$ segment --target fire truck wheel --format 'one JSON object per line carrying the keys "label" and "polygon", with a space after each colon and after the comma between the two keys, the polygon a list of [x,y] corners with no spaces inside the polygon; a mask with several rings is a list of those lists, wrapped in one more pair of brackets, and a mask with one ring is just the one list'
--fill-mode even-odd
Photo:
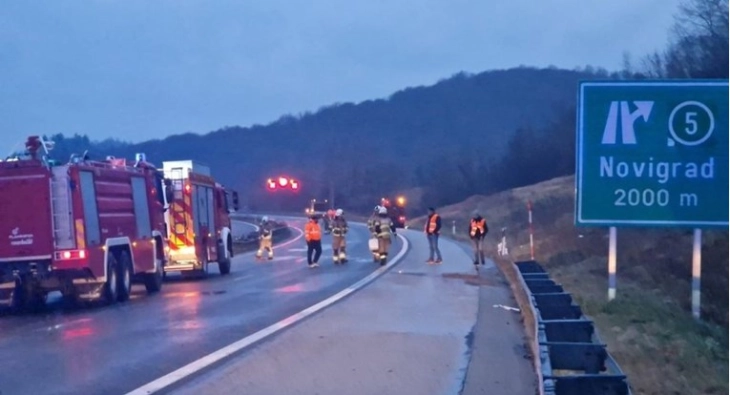
{"label": "fire truck wheel", "polygon": [[222,261],[218,261],[219,271],[221,275],[226,275],[230,274],[231,268],[231,263],[230,259],[226,259]]}
{"label": "fire truck wheel", "polygon": [[107,255],[107,278],[103,288],[103,297],[108,304],[112,304],[116,302],[118,294],[117,267],[117,259],[115,258],[113,253],[109,252]]}
{"label": "fire truck wheel", "polygon": [[[219,240],[217,249],[219,258],[218,263],[219,271],[221,275],[226,275],[230,273],[231,267],[231,258],[232,254],[230,252],[230,248],[226,248],[226,247],[221,240]],[[229,246],[230,244],[230,235],[229,237]]]}
{"label": "fire truck wheel", "polygon": [[163,270],[162,263],[159,259],[156,263],[156,268],[155,273],[151,273],[145,274],[144,282],[147,292],[151,294],[152,293],[158,292],[161,290],[163,279]]}
{"label": "fire truck wheel", "polygon": [[18,281],[12,295],[11,306],[11,311],[16,312],[20,312],[24,311],[31,312],[36,312],[43,308],[45,305],[46,294],[41,291],[30,279],[22,282]]}
{"label": "fire truck wheel", "polygon": [[131,261],[129,255],[126,251],[122,251],[119,255],[118,276],[119,285],[118,288],[118,300],[121,302],[127,301],[131,295],[132,279],[132,268]]}

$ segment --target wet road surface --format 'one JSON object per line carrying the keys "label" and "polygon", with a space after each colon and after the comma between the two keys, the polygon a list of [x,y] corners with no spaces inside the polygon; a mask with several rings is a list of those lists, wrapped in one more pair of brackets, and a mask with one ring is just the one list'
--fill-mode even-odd
{"label": "wet road surface", "polygon": [[[324,299],[351,285],[377,268],[367,249],[367,230],[360,226],[352,226],[348,237],[350,262],[343,266],[333,266],[331,258],[330,237],[325,235],[320,269],[306,268],[305,244],[300,231],[303,227],[303,220],[290,220],[296,239],[280,244],[273,261],[255,262],[252,252],[234,257],[231,276],[221,277],[213,264],[209,278],[201,280],[182,280],[170,274],[160,294],[148,296],[141,285],[135,285],[133,297],[129,302],[112,306],[68,309],[52,306],[42,313],[0,317],[0,394],[124,394],[218,349],[268,326]],[[392,250],[394,254],[401,248],[399,240]]]}

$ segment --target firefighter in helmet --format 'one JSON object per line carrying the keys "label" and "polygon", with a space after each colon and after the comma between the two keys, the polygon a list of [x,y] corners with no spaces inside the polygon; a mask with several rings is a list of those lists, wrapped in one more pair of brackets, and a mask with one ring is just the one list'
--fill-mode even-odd
{"label": "firefighter in helmet", "polygon": [[256,254],[256,259],[258,260],[263,259],[263,253],[265,249],[268,254],[268,259],[273,261],[273,248],[272,244],[273,228],[273,224],[269,220],[267,216],[264,216],[261,223],[259,227],[259,248]]}
{"label": "firefighter in helmet", "polygon": [[348,230],[348,225],[343,213],[343,209],[337,209],[331,223],[332,225],[331,229],[332,239],[333,260],[335,264],[347,263],[346,250],[346,243],[345,236]]}
{"label": "firefighter in helmet", "polygon": [[378,214],[373,221],[373,228],[378,241],[378,250],[377,252],[380,265],[383,266],[387,263],[388,254],[392,242],[392,238],[396,231],[395,224],[388,215],[387,208],[382,206],[380,206],[378,210]]}
{"label": "firefighter in helmet", "polygon": [[[371,239],[377,239],[377,234],[374,228],[374,223],[380,209],[381,205],[376,205],[373,210],[367,222],[368,228],[371,234]],[[379,262],[379,254],[376,249],[372,250],[373,256],[373,262]]]}

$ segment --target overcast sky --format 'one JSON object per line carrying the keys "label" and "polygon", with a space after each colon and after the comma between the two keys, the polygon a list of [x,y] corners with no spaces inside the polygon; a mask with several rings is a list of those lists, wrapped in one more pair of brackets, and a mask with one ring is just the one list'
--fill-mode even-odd
{"label": "overcast sky", "polygon": [[227,125],[267,124],[283,114],[311,111],[335,102],[359,101],[384,97],[407,86],[428,85],[462,70],[475,73],[491,69],[528,65],[572,68],[588,64],[619,70],[624,50],[636,57],[664,47],[678,0],[339,0],[274,0],[242,1],[207,0],[1,1],[0,7],[0,156],[29,134],[86,134],[97,141],[111,136],[134,142],[184,132],[206,133]]}

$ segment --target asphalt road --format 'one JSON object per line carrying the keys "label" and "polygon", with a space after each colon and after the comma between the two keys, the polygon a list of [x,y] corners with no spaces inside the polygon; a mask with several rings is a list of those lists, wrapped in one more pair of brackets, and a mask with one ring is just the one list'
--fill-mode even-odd
{"label": "asphalt road", "polygon": [[[170,275],[160,294],[148,296],[141,285],[136,285],[132,299],[126,303],[106,307],[66,309],[51,304],[46,312],[29,315],[0,317],[0,390],[0,394],[124,394],[239,339],[256,332],[324,299],[351,285],[377,269],[367,249],[367,232],[364,227],[352,226],[348,237],[350,262],[343,266],[333,266],[329,236],[325,236],[323,256],[320,269],[306,268],[305,244],[298,231],[294,231],[296,238],[279,245],[273,261],[255,262],[252,252],[233,258],[233,267],[231,276],[221,277],[214,266],[209,278],[201,280],[182,280]],[[303,229],[303,220],[289,221],[295,229]],[[394,253],[400,250],[400,240],[393,248]]]}

